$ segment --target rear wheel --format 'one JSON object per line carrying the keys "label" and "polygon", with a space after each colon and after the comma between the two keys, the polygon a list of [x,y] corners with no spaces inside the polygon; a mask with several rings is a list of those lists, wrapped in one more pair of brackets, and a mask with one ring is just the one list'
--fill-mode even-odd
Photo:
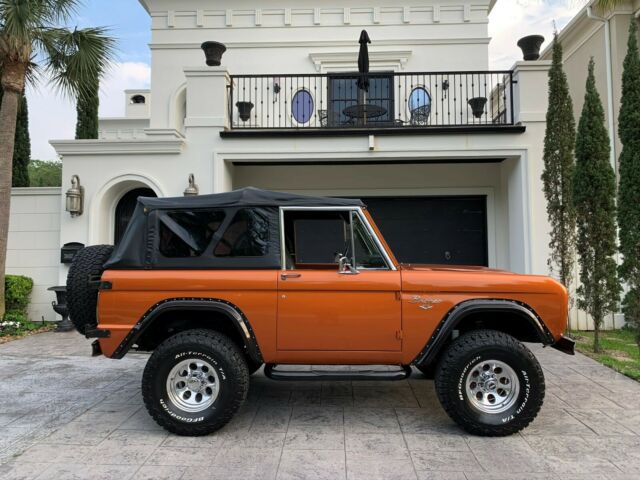
{"label": "rear wheel", "polygon": [[142,393],[146,408],[157,423],[172,433],[188,436],[200,436],[209,434],[219,429],[231,420],[246,398],[249,385],[249,373],[243,353],[229,338],[217,332],[206,330],[189,330],[178,334],[168,339],[155,349],[145,368],[142,381]]}
{"label": "rear wheel", "polygon": [[435,381],[437,394],[444,409],[452,419],[470,433],[483,436],[503,436],[515,433],[523,429],[535,418],[543,403],[545,388],[543,372],[535,356],[521,343],[505,333],[489,330],[479,330],[465,334],[454,341],[443,355],[436,370]]}

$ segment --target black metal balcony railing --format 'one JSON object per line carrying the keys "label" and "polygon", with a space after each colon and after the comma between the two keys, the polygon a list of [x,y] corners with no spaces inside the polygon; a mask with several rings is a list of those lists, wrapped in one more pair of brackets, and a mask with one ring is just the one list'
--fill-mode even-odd
{"label": "black metal balcony railing", "polygon": [[357,73],[317,74],[293,74],[234,75],[230,77],[229,94],[229,126],[233,130],[260,129],[300,129],[403,128],[508,126],[514,124],[513,103],[513,71],[463,71],[458,72],[410,73],[391,73],[379,72],[363,75]]}

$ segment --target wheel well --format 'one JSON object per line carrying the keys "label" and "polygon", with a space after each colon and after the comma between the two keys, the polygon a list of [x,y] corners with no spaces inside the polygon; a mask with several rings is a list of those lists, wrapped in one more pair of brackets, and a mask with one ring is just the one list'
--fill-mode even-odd
{"label": "wheel well", "polygon": [[516,312],[506,311],[479,311],[477,312],[472,312],[462,318],[454,328],[461,335],[473,330],[486,329],[496,330],[506,333],[523,342],[542,342],[539,330],[528,319]]}
{"label": "wheel well", "polygon": [[162,342],[172,336],[183,331],[194,329],[207,329],[216,331],[230,338],[241,350],[244,354],[248,356],[246,345],[238,329],[234,324],[234,321],[222,312],[203,310],[190,310],[170,310],[160,313],[142,333],[135,343],[139,350],[152,351]]}
{"label": "wheel well", "polygon": [[540,332],[530,318],[516,310],[504,309],[492,309],[471,311],[458,320],[446,334],[442,341],[436,341],[432,352],[419,362],[424,367],[437,364],[440,357],[446,350],[449,344],[457,337],[471,331],[484,329],[500,331],[509,335],[522,342],[545,343],[544,333]]}

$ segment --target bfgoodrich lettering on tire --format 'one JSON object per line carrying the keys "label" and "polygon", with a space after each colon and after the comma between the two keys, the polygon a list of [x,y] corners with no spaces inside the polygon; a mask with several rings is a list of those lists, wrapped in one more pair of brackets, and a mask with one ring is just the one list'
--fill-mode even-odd
{"label": "bfgoodrich lettering on tire", "polygon": [[249,372],[244,356],[238,347],[227,337],[214,331],[197,329],[179,333],[163,342],[152,354],[145,368],[142,381],[142,394],[146,408],[157,423],[169,431],[178,435],[195,436],[207,435],[219,429],[231,420],[246,398],[249,385]]}
{"label": "bfgoodrich lettering on tire", "polygon": [[505,333],[489,330],[480,330],[470,332],[456,339],[448,348],[442,357],[436,369],[435,384],[438,397],[445,410],[452,419],[470,433],[483,436],[503,436],[515,433],[523,429],[535,418],[543,403],[545,388],[543,372],[535,356],[521,343]]}

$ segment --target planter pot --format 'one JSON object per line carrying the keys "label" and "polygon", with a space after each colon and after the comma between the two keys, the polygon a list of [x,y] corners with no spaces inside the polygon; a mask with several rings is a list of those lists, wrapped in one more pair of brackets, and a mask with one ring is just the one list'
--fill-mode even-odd
{"label": "planter pot", "polygon": [[226,50],[226,46],[221,43],[213,41],[209,41],[202,43],[201,48],[204,52],[206,57],[206,64],[209,66],[220,66],[221,62],[222,56]]}
{"label": "planter pot", "polygon": [[523,53],[523,60],[528,61],[537,60],[540,56],[540,47],[544,41],[544,37],[540,35],[531,35],[521,38],[517,43],[518,47],[520,47]]}
{"label": "planter pot", "polygon": [[484,109],[487,101],[487,97],[475,97],[468,100],[468,103],[472,110],[473,116],[477,118],[481,118],[484,113]]}
{"label": "planter pot", "polygon": [[242,121],[245,122],[249,120],[251,115],[251,112],[254,106],[253,102],[242,101],[235,104],[238,109],[239,116]]}

